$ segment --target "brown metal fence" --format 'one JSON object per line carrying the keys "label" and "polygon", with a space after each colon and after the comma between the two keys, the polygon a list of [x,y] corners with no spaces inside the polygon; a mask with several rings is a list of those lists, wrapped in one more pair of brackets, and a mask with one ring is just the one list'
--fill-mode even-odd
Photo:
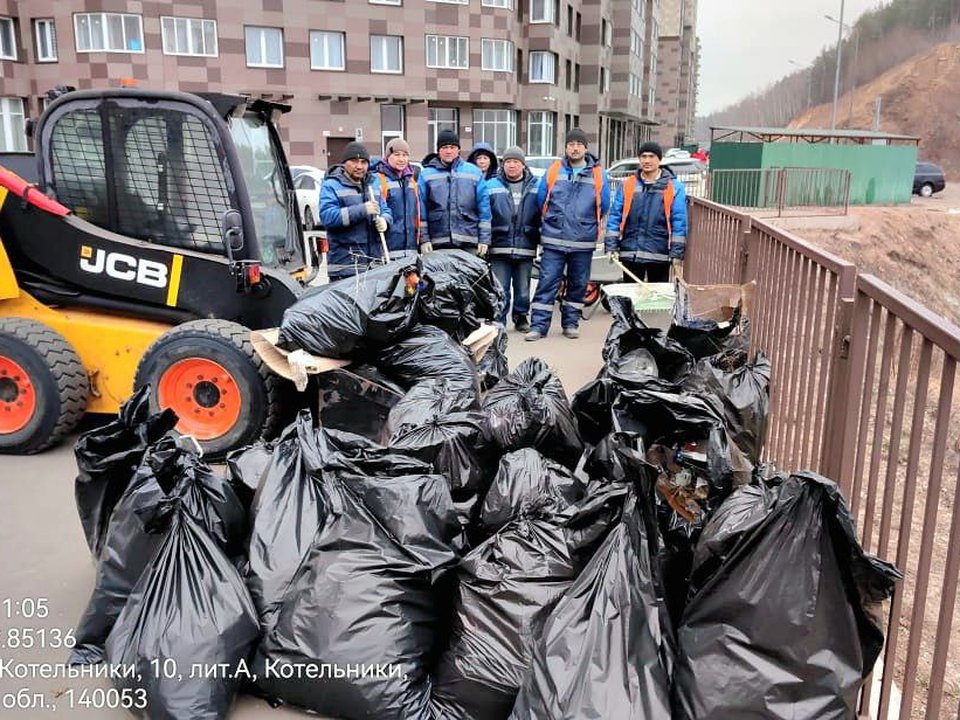
{"label": "brown metal fence", "polygon": [[956,412],[956,369],[960,354],[960,330],[871,275],[858,275],[856,267],[760,220],[708,201],[692,200],[686,273],[691,283],[757,282],[752,321],[754,345],[771,355],[774,371],[771,387],[771,414],[765,458],[788,470],[811,469],[838,480],[851,504],[865,548],[894,563],[906,574],[886,612],[887,641],[877,685],[866,684],[860,707],[863,717],[953,719],[960,713],[960,615],[956,609],[960,562],[960,412]]}
{"label": "brown metal fence", "polygon": [[706,197],[723,205],[743,210],[749,210],[752,214],[762,216],[788,216],[834,214],[847,215],[849,205],[851,174],[848,169],[789,167],[785,168],[744,169],[725,169],[711,170],[708,181]]}

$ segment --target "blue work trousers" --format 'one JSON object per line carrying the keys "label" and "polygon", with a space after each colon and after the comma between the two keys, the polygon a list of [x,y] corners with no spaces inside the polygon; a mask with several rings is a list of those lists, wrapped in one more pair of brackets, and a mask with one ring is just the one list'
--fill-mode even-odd
{"label": "blue work trousers", "polygon": [[567,253],[546,247],[542,251],[539,279],[532,305],[531,328],[546,336],[550,326],[560,280],[565,279],[565,291],[561,309],[561,323],[563,328],[578,328],[591,269],[592,252],[588,251]]}
{"label": "blue work trousers", "polygon": [[506,326],[507,318],[512,316],[514,320],[527,317],[530,309],[530,283],[532,272],[533,258],[513,259],[493,257],[490,262],[492,271],[504,290],[505,299],[503,309],[499,321]]}

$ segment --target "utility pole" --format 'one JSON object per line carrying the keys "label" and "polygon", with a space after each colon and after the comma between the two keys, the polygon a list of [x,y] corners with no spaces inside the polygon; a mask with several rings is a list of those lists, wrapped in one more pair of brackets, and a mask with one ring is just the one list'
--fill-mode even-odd
{"label": "utility pole", "polygon": [[837,107],[839,98],[840,76],[841,72],[842,46],[844,23],[845,0],[841,0],[837,47],[837,51],[834,93],[831,117],[831,130],[836,130],[836,125]]}
{"label": "utility pole", "polygon": [[857,87],[858,61],[860,38],[860,29],[856,28],[853,31],[856,37],[855,42],[853,69],[853,75],[850,90],[850,99],[848,125],[847,127],[852,129],[853,124],[854,102],[854,98]]}

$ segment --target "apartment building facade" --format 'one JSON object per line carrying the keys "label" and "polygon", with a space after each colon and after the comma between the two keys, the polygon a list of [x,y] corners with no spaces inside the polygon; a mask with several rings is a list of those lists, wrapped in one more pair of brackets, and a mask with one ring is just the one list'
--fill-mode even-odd
{"label": "apartment building facade", "polygon": [[329,167],[348,142],[359,139],[375,154],[394,136],[406,136],[417,158],[432,150],[439,130],[457,129],[465,151],[481,140],[501,151],[518,143],[531,155],[558,155],[567,129],[582,125],[605,163],[631,153],[652,133],[655,69],[656,33],[660,0],[30,0],[0,0],[0,150],[27,149],[28,142],[21,130],[24,119],[40,115],[46,91],[61,83],[82,89],[115,86],[130,79],[141,88],[238,93],[290,103],[294,109],[280,121],[291,162]]}
{"label": "apartment building facade", "polygon": [[681,146],[695,142],[694,131],[699,72],[700,45],[696,33],[698,0],[661,0],[660,25],[657,54],[658,70],[655,84],[658,102],[656,139],[664,146]]}

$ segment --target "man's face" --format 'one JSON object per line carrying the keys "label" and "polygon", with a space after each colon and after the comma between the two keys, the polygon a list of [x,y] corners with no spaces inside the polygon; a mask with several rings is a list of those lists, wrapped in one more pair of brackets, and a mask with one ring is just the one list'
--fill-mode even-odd
{"label": "man's face", "polygon": [[388,157],[388,162],[390,166],[399,171],[403,171],[409,164],[409,153],[402,150],[394,150]]}
{"label": "man's face", "polygon": [[518,180],[522,177],[524,168],[523,162],[517,159],[509,159],[504,162],[503,166],[505,175],[509,180],[514,181]]}
{"label": "man's face", "polygon": [[369,164],[368,160],[360,158],[356,158],[345,161],[344,166],[346,173],[351,180],[358,182],[362,180],[367,175]]}
{"label": "man's face", "polygon": [[661,163],[660,159],[656,154],[649,152],[645,152],[639,156],[640,165],[642,172],[650,174],[659,169]]}
{"label": "man's face", "polygon": [[491,161],[488,155],[483,154],[479,154],[475,159],[475,163],[485,174],[491,165]]}
{"label": "man's face", "polygon": [[569,161],[578,162],[584,158],[586,153],[586,145],[578,141],[574,141],[566,144],[565,152]]}
{"label": "man's face", "polygon": [[460,148],[455,145],[444,145],[439,148],[438,151],[439,156],[442,162],[446,164],[450,164],[459,156]]}

